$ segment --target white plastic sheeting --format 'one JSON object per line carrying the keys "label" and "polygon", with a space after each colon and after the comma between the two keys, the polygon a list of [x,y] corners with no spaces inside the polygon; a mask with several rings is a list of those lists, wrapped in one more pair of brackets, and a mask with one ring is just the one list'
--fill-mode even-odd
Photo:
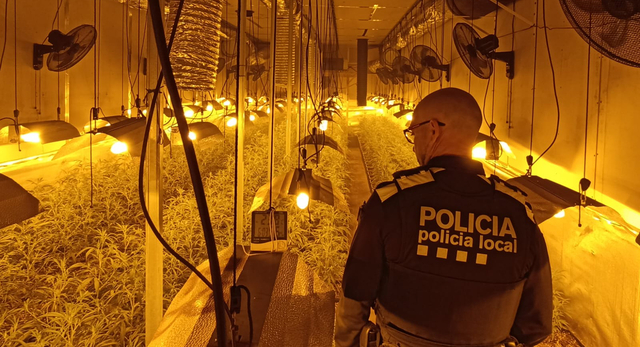
{"label": "white plastic sheeting", "polygon": [[618,213],[607,207],[582,209],[582,227],[578,227],[578,207],[566,208],[564,218],[551,218],[541,223],[540,227],[545,237],[554,274],[554,289],[560,290],[567,299],[564,309],[569,329],[585,347],[624,346],[640,346],[640,246],[635,242],[636,232],[626,225]]}

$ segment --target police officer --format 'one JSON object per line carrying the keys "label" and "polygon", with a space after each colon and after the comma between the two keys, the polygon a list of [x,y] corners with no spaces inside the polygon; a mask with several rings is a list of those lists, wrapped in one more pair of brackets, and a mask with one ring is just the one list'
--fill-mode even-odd
{"label": "police officer", "polygon": [[374,307],[382,341],[393,346],[463,346],[486,347],[515,345],[516,338],[523,346],[534,346],[551,334],[552,300],[551,276],[545,241],[521,192],[495,177],[485,178],[482,164],[471,159],[470,155],[482,121],[482,114],[473,96],[459,89],[445,88],[430,94],[417,105],[411,125],[404,131],[408,141],[412,142],[420,167],[395,173],[393,181],[380,184],[362,208],[359,222],[349,254],[343,278],[343,296],[337,311],[336,346],[358,346],[361,332],[368,321],[370,307]]}

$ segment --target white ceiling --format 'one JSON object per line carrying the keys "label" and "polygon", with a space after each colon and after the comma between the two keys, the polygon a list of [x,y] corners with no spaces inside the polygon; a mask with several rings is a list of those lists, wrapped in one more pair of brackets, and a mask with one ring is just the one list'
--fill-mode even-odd
{"label": "white ceiling", "polygon": [[[338,38],[340,45],[356,45],[357,38],[368,38],[370,45],[379,44],[382,40],[416,1],[417,0],[334,0],[335,12],[337,19],[337,26]],[[373,11],[376,4],[375,12]]]}

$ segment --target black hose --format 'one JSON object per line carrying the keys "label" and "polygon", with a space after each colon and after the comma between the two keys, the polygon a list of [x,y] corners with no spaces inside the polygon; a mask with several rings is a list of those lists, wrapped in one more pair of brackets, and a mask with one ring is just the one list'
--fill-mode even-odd
{"label": "black hose", "polygon": [[[213,291],[213,286],[209,280],[193,265],[179,254],[170,246],[159,232],[148,211],[144,194],[144,165],[146,157],[146,152],[153,116],[158,94],[163,80],[162,75],[160,73],[149,111],[149,115],[145,127],[145,132],[143,137],[141,154],[138,181],[138,191],[143,213],[148,223],[150,228],[158,240],[169,253],[193,272],[198,277]],[[184,2],[184,0],[180,1],[169,42],[169,51],[171,48],[175,35],[177,24],[179,20]]]}
{"label": "black hose", "polygon": [[162,71],[171,100],[186,156],[198,208],[203,229],[211,273],[218,340],[218,345],[226,345],[226,329],[225,306],[223,295],[220,268],[212,226],[196,155],[192,141],[188,137],[188,125],[181,104],[181,98],[174,77],[164,32],[162,13],[158,0],[149,0],[148,7],[152,22],[159,59],[162,67]]}

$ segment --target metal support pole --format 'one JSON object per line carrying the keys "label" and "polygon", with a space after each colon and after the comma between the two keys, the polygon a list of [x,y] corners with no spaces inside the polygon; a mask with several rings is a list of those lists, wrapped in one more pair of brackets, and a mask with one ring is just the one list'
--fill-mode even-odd
{"label": "metal support pole", "polygon": [[[271,124],[274,122],[275,109],[275,86],[274,82],[276,61],[275,57],[276,53],[275,49],[276,41],[276,21],[278,2],[274,0],[272,3],[270,21],[271,25],[270,28],[270,35],[271,39],[270,48],[271,66],[269,70],[268,81],[270,90],[269,105],[270,112],[269,117],[270,124],[268,134],[268,139],[270,140],[270,144],[268,158],[268,163],[271,163],[272,159],[272,147],[273,145],[272,136],[274,136]],[[271,183],[273,174],[272,165],[269,165],[268,179]]]}
{"label": "metal support pole", "polygon": [[[161,244],[156,238],[148,224],[145,222],[145,270],[145,337],[146,345],[149,345],[161,321],[163,314],[163,248]],[[163,218],[162,203],[163,199],[162,182],[162,139],[159,135],[162,130],[162,111],[164,107],[159,99],[159,103],[156,109],[156,115],[150,130],[149,143],[147,149],[147,156],[145,172],[145,190],[149,213],[159,232],[163,233]],[[149,71],[155,80],[159,75],[161,68],[157,58],[154,39],[149,39],[147,43],[149,47]],[[148,20],[148,31],[153,33],[152,21]],[[165,1],[160,1],[162,7]]]}
{"label": "metal support pole", "polygon": [[291,128],[292,104],[293,101],[292,96],[292,81],[293,77],[292,75],[293,71],[292,70],[294,61],[293,60],[293,55],[295,55],[293,32],[293,21],[294,17],[293,8],[293,3],[291,3],[289,7],[289,14],[288,47],[291,54],[288,55],[287,68],[287,103],[286,126],[286,146],[285,155],[288,156],[290,152],[291,148]]}
{"label": "metal support pole", "polygon": [[236,201],[238,212],[236,218],[236,229],[240,235],[244,235],[244,146],[245,124],[245,101],[247,90],[246,65],[247,57],[246,34],[246,26],[247,0],[241,0],[241,5],[238,27],[239,44],[238,49],[238,85],[237,96],[238,96],[236,113],[237,117],[237,173],[237,192]]}

